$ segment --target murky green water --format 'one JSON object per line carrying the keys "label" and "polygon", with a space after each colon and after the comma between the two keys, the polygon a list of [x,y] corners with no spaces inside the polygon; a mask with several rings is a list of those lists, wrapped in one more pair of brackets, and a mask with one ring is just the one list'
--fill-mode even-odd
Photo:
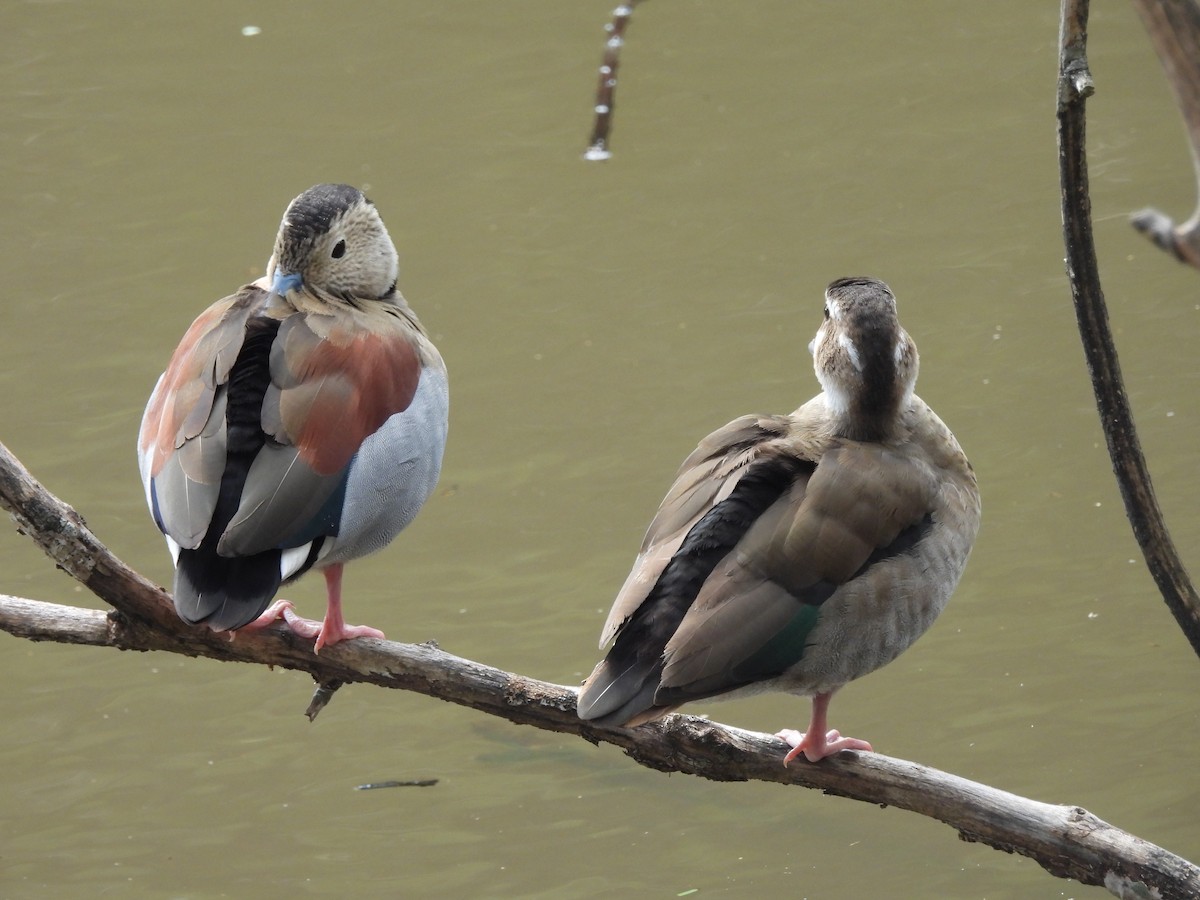
{"label": "murky green water", "polygon": [[[848,688],[833,705],[837,724],[880,749],[1042,800],[1072,803],[1193,859],[1199,858],[1196,663],[1137,558],[1103,448],[1062,270],[1054,130],[1057,4],[756,3],[656,2],[638,9],[624,59],[612,163],[581,163],[607,3],[11,4],[0,16],[0,194],[0,438],[134,567],[166,581],[169,558],[145,512],[131,449],[143,403],[173,344],[200,308],[261,272],[284,204],[311,183],[337,179],[368,186],[403,254],[402,289],[432,331],[451,369],[452,436],[440,492],[393,548],[348,570],[350,619],[530,675],[570,683],[592,667],[602,618],[676,465],[706,431],[746,411],[788,411],[817,390],[805,347],[819,321],[822,288],[837,275],[865,273],[889,280],[923,356],[920,392],[954,428],[981,476],[985,523],[964,583],[937,627],[893,666]],[[720,785],[642,770],[619,754],[398,692],[348,688],[312,726],[302,716],[311,688],[304,676],[177,658],[0,641],[4,727],[0,748],[0,895],[16,897],[534,896],[703,895],[1022,898],[1105,895],[1045,876],[1031,863],[958,841],[950,829],[913,815],[766,785]],[[1129,230],[1125,213],[1151,203],[1186,217],[1195,194],[1182,128],[1141,26],[1126,3],[1094,3],[1091,48],[1098,93],[1089,106],[1093,195],[1107,296],[1146,450],[1177,542],[1195,567],[1200,556],[1195,459],[1200,433],[1200,280]],[[62,602],[94,603],[12,530],[0,542],[0,591]],[[744,727],[769,730],[806,721],[806,703],[777,696],[695,708]],[[357,792],[359,782],[437,777],[437,787]],[[309,615],[322,608],[319,578],[290,591]]]}

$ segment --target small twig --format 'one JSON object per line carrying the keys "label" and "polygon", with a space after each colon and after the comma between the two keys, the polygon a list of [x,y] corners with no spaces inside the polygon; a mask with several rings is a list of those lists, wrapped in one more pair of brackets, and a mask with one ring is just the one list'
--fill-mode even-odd
{"label": "small twig", "polygon": [[320,682],[314,691],[309,704],[305,711],[307,718],[312,722],[331,700],[335,692],[343,686],[343,681],[336,679],[332,679],[325,682]]}
{"label": "small twig", "polygon": [[[1142,19],[1162,65],[1187,129],[1194,167],[1200,194],[1200,5],[1194,0],[1134,0],[1134,5]],[[1200,204],[1190,219],[1177,226],[1171,217],[1151,207],[1131,215],[1131,223],[1135,229],[1149,237],[1155,245],[1169,252],[1182,262],[1200,268]]]}
{"label": "small twig", "polygon": [[624,35],[634,9],[641,0],[630,0],[614,9],[612,21],[604,27],[609,36],[606,42],[605,51],[599,71],[599,80],[594,108],[595,118],[592,136],[584,156],[585,160],[600,161],[609,159],[612,155],[609,146],[609,137],[612,126],[620,51],[624,43]]}
{"label": "small twig", "polygon": [[1130,215],[1130,223],[1135,230],[1144,235],[1160,248],[1174,256],[1179,261],[1200,269],[1200,211],[1186,222],[1179,225],[1168,215],[1155,208],[1145,208]]}
{"label": "small twig", "polygon": [[1195,652],[1200,656],[1200,599],[1174,546],[1153,489],[1124,386],[1101,285],[1092,229],[1086,155],[1085,100],[1094,90],[1086,59],[1088,0],[1062,0],[1058,105],[1057,111],[1062,211],[1067,272],[1085,353],[1108,450],[1130,522],[1149,569],[1163,597]]}

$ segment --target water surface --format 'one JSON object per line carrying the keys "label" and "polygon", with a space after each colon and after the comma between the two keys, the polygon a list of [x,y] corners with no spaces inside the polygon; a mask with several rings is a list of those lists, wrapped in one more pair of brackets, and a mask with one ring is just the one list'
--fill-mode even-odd
{"label": "water surface", "polygon": [[[833,704],[835,723],[887,752],[1049,802],[1074,803],[1187,857],[1200,859],[1199,782],[1187,755],[1200,739],[1193,658],[1139,561],[1104,452],[1062,268],[1054,128],[1057,11],[1050,4],[860,3],[655,3],[640,7],[629,32],[610,163],[582,163],[596,69],[611,3],[473,3],[13,4],[4,14],[0,251],[0,437],[122,557],[153,579],[169,579],[169,558],[145,511],[132,451],[140,410],[176,339],[205,305],[261,273],[284,205],[310,184],[337,179],[367,187],[402,252],[401,288],[432,332],[451,369],[451,441],[439,493],[394,547],[348,569],[349,617],[528,675],[571,684],[591,669],[602,619],[676,465],[704,433],[745,412],[787,412],[817,391],[806,346],[820,319],[822,288],[836,276],[868,273],[890,281],[922,356],[921,393],[954,428],[981,477],[985,523],[965,580],[939,624],[896,664],[846,689]],[[1047,877],[1031,862],[960,842],[946,826],[909,814],[767,785],[710,783],[643,770],[614,750],[501,722],[419,696],[349,688],[310,726],[306,676],[201,660],[1,641],[6,725],[0,754],[0,895],[25,897],[468,896],[746,895],[1012,898],[1108,895]],[[1089,145],[1102,270],[1126,377],[1160,498],[1184,556],[1196,559],[1200,282],[1129,229],[1126,213],[1151,203],[1186,217],[1196,192],[1179,118],[1140,25],[1126,3],[1094,6]],[[98,606],[12,530],[0,542],[0,591],[48,600]],[[806,702],[775,695],[692,709],[750,729],[804,726]],[[363,781],[437,777],[436,787],[356,792]],[[289,591],[306,613],[319,615],[324,591],[318,578]]]}

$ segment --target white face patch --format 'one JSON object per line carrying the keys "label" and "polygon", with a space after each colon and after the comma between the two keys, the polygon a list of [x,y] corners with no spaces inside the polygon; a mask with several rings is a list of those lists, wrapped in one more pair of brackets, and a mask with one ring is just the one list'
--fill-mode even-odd
{"label": "white face patch", "polygon": [[851,363],[858,372],[862,373],[863,367],[861,360],[856,347],[851,339],[845,332],[838,334],[837,339],[838,344],[846,353]]}
{"label": "white face patch", "polygon": [[849,413],[851,396],[838,381],[823,370],[818,370],[817,376],[823,390],[827,407],[834,416],[843,416]]}

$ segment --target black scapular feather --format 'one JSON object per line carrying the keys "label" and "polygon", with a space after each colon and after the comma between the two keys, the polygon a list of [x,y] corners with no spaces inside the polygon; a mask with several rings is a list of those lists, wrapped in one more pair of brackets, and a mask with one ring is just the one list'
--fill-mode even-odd
{"label": "black scapular feather", "polygon": [[790,457],[774,457],[751,464],[729,496],[711,509],[694,525],[646,598],[622,628],[615,643],[579,697],[579,717],[610,725],[621,725],[655,705],[654,699],[663,670],[663,653],[706,580],[759,517],[788,489],[799,474],[812,471],[815,464]]}
{"label": "black scapular feather", "polygon": [[[236,629],[250,622],[264,611],[281,584],[280,550],[272,550],[246,557],[227,557],[217,554],[218,542],[238,508],[250,466],[268,439],[261,426],[262,401],[270,384],[270,350],[279,326],[279,321],[256,316],[247,323],[246,336],[224,389],[228,391],[226,410],[227,459],[211,524],[200,545],[194,550],[182,549],[177,563],[173,591],[175,608],[182,619],[191,624],[206,624],[217,630]],[[316,557],[311,553],[309,563]]]}

